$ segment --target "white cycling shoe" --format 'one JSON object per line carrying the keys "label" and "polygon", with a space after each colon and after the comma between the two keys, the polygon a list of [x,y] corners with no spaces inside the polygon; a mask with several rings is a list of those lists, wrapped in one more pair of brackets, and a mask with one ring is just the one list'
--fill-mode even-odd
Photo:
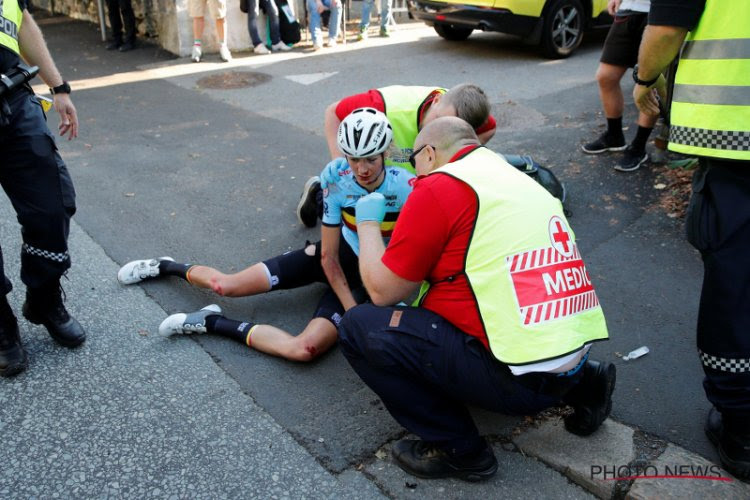
{"label": "white cycling shoe", "polygon": [[164,336],[169,336],[177,334],[199,334],[206,333],[206,317],[211,315],[222,314],[221,308],[215,304],[211,304],[198,311],[190,313],[178,313],[168,316],[160,325],[158,331],[159,335]]}
{"label": "white cycling shoe", "polygon": [[129,262],[120,268],[117,275],[117,279],[121,284],[126,285],[134,284],[144,280],[151,279],[158,277],[160,273],[159,266],[160,261],[170,261],[174,262],[173,258],[167,256],[156,259],[136,260]]}

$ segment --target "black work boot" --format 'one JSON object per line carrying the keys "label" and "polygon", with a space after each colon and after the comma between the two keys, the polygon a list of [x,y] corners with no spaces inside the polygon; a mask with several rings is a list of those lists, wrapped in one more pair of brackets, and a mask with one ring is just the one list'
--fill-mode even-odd
{"label": "black work boot", "polygon": [[724,420],[722,414],[715,408],[710,409],[705,426],[705,432],[709,439],[717,448],[722,465],[726,470],[739,479],[745,482],[750,482],[750,431],[746,423],[739,419],[735,422],[731,419]]}
{"label": "black work boot", "polygon": [[70,315],[65,308],[61,294],[62,290],[58,282],[49,286],[27,290],[26,300],[23,306],[23,316],[32,323],[44,325],[53,339],[60,344],[67,347],[76,347],[84,342],[86,337],[85,331],[75,318]]}
{"label": "black work boot", "polygon": [[392,454],[398,466],[407,472],[418,477],[430,479],[435,478],[456,477],[468,481],[474,482],[486,479],[494,475],[498,467],[498,463],[490,446],[468,456],[453,457],[434,445],[421,440],[402,439],[393,444]]}
{"label": "black work boot", "polygon": [[614,365],[610,363],[593,361],[589,360],[583,365],[583,375],[580,381],[562,400],[574,408],[574,413],[564,419],[565,428],[571,433],[581,436],[587,436],[595,432],[611,413],[612,403],[612,394],[614,390],[616,378],[616,370]]}
{"label": "black work boot", "polygon": [[21,344],[18,328],[17,321],[5,297],[0,298],[0,376],[5,377],[9,377],[17,375],[26,369],[28,362],[27,356],[25,351]]}

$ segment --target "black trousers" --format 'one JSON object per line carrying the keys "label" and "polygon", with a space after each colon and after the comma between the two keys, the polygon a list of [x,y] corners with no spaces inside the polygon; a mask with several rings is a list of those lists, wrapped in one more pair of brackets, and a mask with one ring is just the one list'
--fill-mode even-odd
{"label": "black trousers", "polygon": [[[38,100],[28,91],[24,89],[4,98],[11,113],[4,115],[0,129],[0,184],[12,203],[21,227],[23,243],[21,251],[21,278],[28,288],[38,288],[54,282],[71,266],[67,243],[70,219],[75,212],[75,193],[69,173],[59,154],[53,137],[47,126],[44,114]],[[0,294],[5,295],[13,288],[3,271],[2,252],[0,250]]]}
{"label": "black trousers", "polygon": [[693,178],[693,191],[686,220],[688,240],[701,252],[704,264],[704,277],[701,294],[697,328],[697,345],[705,374],[704,387],[707,397],[722,413],[750,419],[750,162],[731,161],[708,158],[700,158],[700,169]]}
{"label": "black trousers", "polygon": [[339,327],[339,344],[347,360],[362,379],[381,399],[395,420],[412,433],[454,454],[470,453],[484,446],[466,405],[472,405],[509,415],[530,415],[560,403],[562,395],[580,381],[581,371],[572,376],[560,377],[554,374],[531,374],[515,377],[507,366],[497,361],[479,340],[464,333],[437,314],[420,307],[380,307],[364,303],[347,311]]}
{"label": "black trousers", "polygon": [[[135,18],[131,3],[131,0],[106,0],[109,21],[111,26],[113,40],[117,42],[135,42]],[[123,27],[124,29],[124,37],[123,34]]]}

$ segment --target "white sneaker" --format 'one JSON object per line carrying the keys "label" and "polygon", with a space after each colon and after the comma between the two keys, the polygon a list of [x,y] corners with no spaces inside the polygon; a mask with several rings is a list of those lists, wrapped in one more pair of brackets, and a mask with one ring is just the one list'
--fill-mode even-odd
{"label": "white sneaker", "polygon": [[157,259],[135,260],[127,263],[118,271],[117,278],[120,283],[124,285],[134,284],[144,280],[151,279],[158,277],[160,272],[159,267],[160,261],[170,261],[174,262],[173,258],[166,256]]}
{"label": "white sneaker", "polygon": [[211,315],[222,314],[221,308],[215,304],[211,304],[198,311],[190,313],[178,313],[168,316],[160,325],[158,331],[159,335],[164,336],[170,336],[176,334],[197,334],[206,333],[206,317]]}
{"label": "white sneaker", "polygon": [[271,52],[263,43],[256,45],[253,50],[254,53],[263,55],[268,54],[272,53]]}
{"label": "white sneaker", "polygon": [[327,43],[326,41],[326,46],[329,47],[333,48],[337,46],[337,40],[335,39],[328,39]]}
{"label": "white sneaker", "polygon": [[276,44],[272,45],[271,49],[275,52],[278,51],[287,51],[291,50],[291,47],[287,45],[282,41],[281,41]]}
{"label": "white sneaker", "polygon": [[200,62],[202,55],[202,51],[201,46],[197,45],[193,45],[192,49],[191,58],[193,62]]}
{"label": "white sneaker", "polygon": [[226,44],[222,44],[219,51],[220,57],[223,61],[228,62],[232,60],[232,56],[231,53]]}
{"label": "white sneaker", "polygon": [[322,43],[318,42],[313,44],[313,51],[317,51],[321,49],[322,47]]}

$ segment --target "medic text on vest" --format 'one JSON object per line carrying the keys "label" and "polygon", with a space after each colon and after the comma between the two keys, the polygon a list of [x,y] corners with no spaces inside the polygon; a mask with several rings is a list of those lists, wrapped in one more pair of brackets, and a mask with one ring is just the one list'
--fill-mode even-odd
{"label": "medic text on vest", "polygon": [[512,277],[520,307],[557,300],[581,294],[593,290],[593,286],[587,272],[583,262],[580,258],[513,273]]}
{"label": "medic text on vest", "polygon": [[518,300],[521,307],[557,300],[592,291],[593,287],[584,263],[574,243],[570,257],[564,257],[552,247],[541,248],[524,252],[507,257],[507,261]]}
{"label": "medic text on vest", "polygon": [[573,244],[569,256],[563,256],[555,247],[546,247],[523,252],[506,257],[506,263],[511,276],[513,287],[518,304],[520,316],[524,325],[530,325],[574,315],[598,306],[598,300],[585,266],[578,251],[577,245]]}
{"label": "medic text on vest", "polygon": [[580,265],[573,267],[568,267],[561,270],[559,269],[555,271],[554,278],[550,272],[542,272],[542,279],[548,296],[557,295],[573,290],[579,291],[585,287],[589,288],[592,284],[588,276],[585,266],[580,260]]}

